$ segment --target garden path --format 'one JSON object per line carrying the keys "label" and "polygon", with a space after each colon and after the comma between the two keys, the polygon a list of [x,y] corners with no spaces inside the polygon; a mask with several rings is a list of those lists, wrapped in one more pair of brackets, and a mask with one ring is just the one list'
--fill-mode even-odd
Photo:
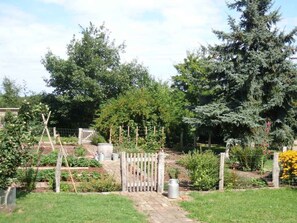
{"label": "garden path", "polygon": [[[187,213],[178,206],[177,202],[188,198],[183,192],[179,199],[170,199],[163,195],[155,192],[122,192],[119,194],[126,196],[133,201],[137,210],[147,215],[150,223],[162,223],[167,222],[174,223],[178,223],[197,222],[193,220],[186,217]],[[111,160],[104,160],[102,163],[103,167],[110,175],[114,176],[114,179],[119,183],[121,183],[120,168],[120,160],[113,161]]]}

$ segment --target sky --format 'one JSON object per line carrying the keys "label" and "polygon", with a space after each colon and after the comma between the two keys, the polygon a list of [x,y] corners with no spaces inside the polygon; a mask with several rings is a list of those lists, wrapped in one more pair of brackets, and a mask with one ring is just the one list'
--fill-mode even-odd
{"label": "sky", "polygon": [[[237,16],[226,7],[225,0],[98,0],[0,0],[0,83],[5,76],[12,80],[29,91],[38,92],[45,91],[49,92],[53,89],[47,87],[44,79],[49,78],[49,74],[40,61],[50,49],[56,55],[62,58],[67,58],[66,48],[74,34],[79,38],[81,27],[87,27],[91,21],[96,26],[104,25],[110,32],[110,38],[115,40],[118,45],[124,42],[126,46],[125,53],[121,56],[123,63],[136,59],[147,68],[152,76],[157,80],[170,81],[170,77],[177,74],[174,65],[182,62],[188,52],[198,49],[200,45],[219,43],[212,30],[228,31],[227,15]],[[297,25],[297,0],[275,0],[274,8],[279,8],[283,18],[278,25],[281,30],[290,30]]]}

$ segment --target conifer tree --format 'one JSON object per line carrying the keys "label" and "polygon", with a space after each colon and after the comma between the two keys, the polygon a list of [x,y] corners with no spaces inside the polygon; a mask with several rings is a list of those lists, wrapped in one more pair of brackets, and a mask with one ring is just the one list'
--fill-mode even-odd
{"label": "conifer tree", "polygon": [[229,8],[237,11],[241,14],[239,21],[229,16],[228,21],[230,28],[230,32],[214,31],[216,35],[223,43],[208,47],[212,56],[213,64],[210,76],[213,89],[215,90],[215,96],[213,102],[203,106],[196,110],[206,109],[211,106],[215,108],[214,104],[220,104],[220,111],[217,118],[225,131],[225,136],[228,137],[254,140],[257,135],[257,129],[262,126],[267,122],[271,123],[270,133],[276,146],[287,145],[294,139],[294,134],[293,130],[296,126],[297,66],[289,59],[294,53],[295,48],[294,43],[294,38],[297,32],[297,27],[288,33],[277,29],[277,24],[281,18],[279,10],[272,10],[273,0],[236,0],[228,4]]}

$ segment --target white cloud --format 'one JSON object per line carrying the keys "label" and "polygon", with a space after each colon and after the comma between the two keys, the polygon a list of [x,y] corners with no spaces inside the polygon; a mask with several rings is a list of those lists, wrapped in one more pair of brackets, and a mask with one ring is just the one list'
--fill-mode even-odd
{"label": "white cloud", "polygon": [[45,83],[42,79],[48,75],[40,61],[50,47],[55,52],[61,56],[65,56],[65,44],[68,42],[72,35],[72,31],[70,31],[71,35],[66,33],[70,30],[62,26],[53,26],[39,23],[38,18],[24,12],[17,8],[2,4],[0,7],[0,45],[1,49],[0,56],[0,82],[4,76],[6,76],[17,81],[18,84],[22,84],[23,80],[27,83],[29,90],[37,91],[38,92],[45,89]]}
{"label": "white cloud", "polygon": [[[75,14],[76,22],[85,25],[90,21],[96,22],[98,25],[105,21],[108,28],[112,31],[112,35],[118,42],[125,41],[127,45],[127,52],[124,58],[128,60],[133,58],[137,58],[147,66],[150,67],[152,73],[159,78],[164,80],[169,79],[171,75],[175,73],[173,64],[179,62],[186,55],[186,51],[196,48],[201,44],[211,43],[216,39],[212,33],[211,29],[225,27],[222,18],[226,15],[220,10],[225,4],[225,0],[176,0],[142,1],[132,0],[120,1],[108,1],[103,3],[99,1],[86,0],[76,0],[74,1],[64,1],[63,7]],[[161,16],[157,19],[142,19],[141,15],[147,12],[155,12]]]}
{"label": "white cloud", "polygon": [[[0,3],[0,59],[1,77],[5,75],[21,81],[26,79],[29,89],[37,91],[44,89],[43,77],[48,75],[40,61],[49,47],[57,55],[64,57],[66,48],[73,35],[79,33],[78,23],[87,27],[90,21],[99,26],[105,21],[106,26],[111,32],[111,37],[119,44],[125,41],[127,45],[126,52],[123,56],[124,61],[136,58],[150,69],[151,73],[160,79],[167,80],[176,73],[172,65],[182,61],[186,55],[186,51],[195,49],[201,44],[212,43],[217,40],[211,29],[227,30],[226,14],[230,12],[226,9],[225,0],[115,0],[109,1],[87,0],[39,0],[39,6],[50,10],[51,6],[59,7],[68,17],[68,23],[51,24],[49,20],[45,22],[37,15],[31,14],[24,9]],[[297,23],[291,19],[290,23]],[[59,17],[64,18],[60,13]]]}

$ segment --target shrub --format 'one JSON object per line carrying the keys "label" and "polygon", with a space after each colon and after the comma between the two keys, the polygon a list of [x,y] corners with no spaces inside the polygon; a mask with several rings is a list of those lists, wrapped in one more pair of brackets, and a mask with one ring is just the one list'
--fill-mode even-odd
{"label": "shrub", "polygon": [[17,173],[17,180],[20,184],[21,187],[25,190],[29,192],[35,189],[36,188],[36,184],[37,176],[36,171],[32,168],[28,168],[23,170],[18,170]]}
{"label": "shrub", "polygon": [[233,167],[235,167],[241,170],[248,171],[262,170],[265,162],[266,160],[265,151],[264,149],[260,147],[256,148],[251,148],[249,147],[243,148],[240,146],[236,146],[231,149],[230,154],[230,162]]}
{"label": "shrub", "polygon": [[217,156],[212,152],[210,151],[206,151],[202,153],[201,153],[196,150],[192,152],[190,152],[182,158],[179,163],[183,165],[188,170],[191,181],[194,187],[199,190],[207,190],[215,188],[217,186],[219,179],[219,160]]}
{"label": "shrub", "polygon": [[285,152],[280,153],[280,154],[279,158],[282,171],[281,178],[283,180],[291,184],[297,183],[297,151],[294,151],[290,150]]}
{"label": "shrub", "polygon": [[98,145],[98,143],[106,143],[107,142],[105,138],[101,135],[97,133],[92,137],[91,142],[93,145]]}
{"label": "shrub", "polygon": [[5,117],[5,121],[4,128],[0,130],[0,189],[5,189],[10,186],[17,173],[17,169],[28,156],[28,152],[35,142],[34,138],[31,133],[31,128],[21,119],[12,115],[12,114],[8,113]]}

